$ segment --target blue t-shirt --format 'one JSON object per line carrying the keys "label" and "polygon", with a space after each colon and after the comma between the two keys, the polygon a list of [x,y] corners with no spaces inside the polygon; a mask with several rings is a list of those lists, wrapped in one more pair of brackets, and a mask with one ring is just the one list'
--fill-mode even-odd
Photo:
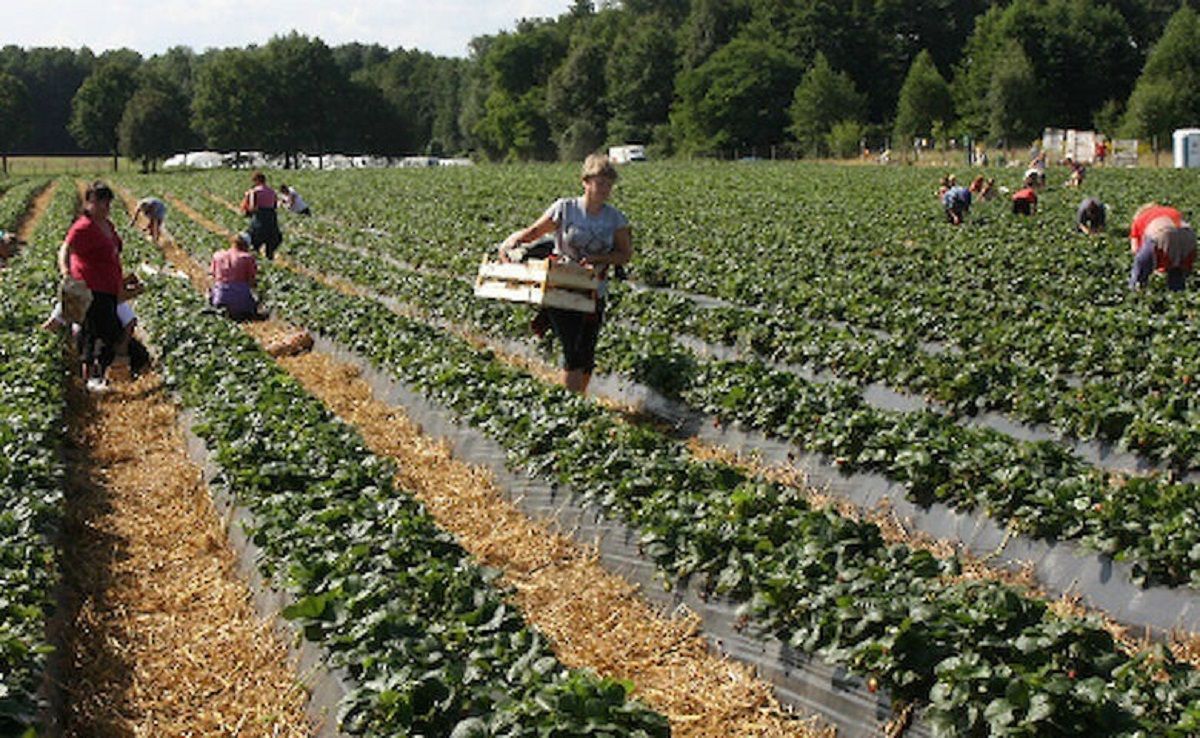
{"label": "blue t-shirt", "polygon": [[956,186],[949,189],[943,196],[943,205],[946,210],[967,211],[971,205],[972,197],[970,192],[966,187],[960,186]]}
{"label": "blue t-shirt", "polygon": [[[555,253],[566,260],[577,263],[585,257],[609,254],[615,249],[614,232],[630,226],[626,216],[613,206],[606,203],[597,215],[589,215],[585,210],[582,197],[557,199],[544,213],[557,225],[555,233]],[[601,282],[599,291],[601,295],[606,294],[606,265],[596,268]]]}
{"label": "blue t-shirt", "polygon": [[167,210],[167,206],[162,200],[155,198],[144,198],[138,202],[139,209],[144,209],[148,216],[158,221],[164,221]]}

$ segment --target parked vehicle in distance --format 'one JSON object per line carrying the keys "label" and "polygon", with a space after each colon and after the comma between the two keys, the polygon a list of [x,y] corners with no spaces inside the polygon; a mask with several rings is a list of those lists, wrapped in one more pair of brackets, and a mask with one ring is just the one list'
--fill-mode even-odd
{"label": "parked vehicle in distance", "polygon": [[645,148],[643,145],[623,145],[608,148],[608,156],[614,163],[619,164],[634,162],[646,161]]}

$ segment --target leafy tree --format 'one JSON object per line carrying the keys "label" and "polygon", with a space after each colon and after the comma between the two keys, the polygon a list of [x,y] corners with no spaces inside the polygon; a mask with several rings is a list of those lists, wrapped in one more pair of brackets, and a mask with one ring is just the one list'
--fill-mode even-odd
{"label": "leafy tree", "polygon": [[1140,52],[1146,53],[1162,34],[1169,19],[1181,5],[1180,0],[1109,0],[1109,4],[1121,14],[1130,30],[1133,43]]}
{"label": "leafy tree", "polygon": [[603,146],[605,139],[605,132],[586,119],[577,119],[559,136],[558,143],[559,158],[564,161],[581,161],[588,155],[598,150]]}
{"label": "leafy tree", "polygon": [[931,136],[936,122],[947,123],[953,118],[953,103],[948,85],[934,64],[931,55],[923,50],[914,60],[900,90],[893,132],[894,139],[899,146],[907,146],[914,138]]}
{"label": "leafy tree", "polygon": [[674,35],[666,17],[657,17],[645,22],[636,23],[625,33],[619,35],[608,58],[606,76],[608,86],[606,100],[612,115],[608,124],[610,138],[617,141],[644,142],[650,141],[654,128],[668,122],[674,90],[676,71],[676,49]]}
{"label": "leafy tree", "polygon": [[195,93],[192,101],[193,125],[203,135],[207,145],[215,149],[241,151],[262,148],[266,142],[263,124],[270,112],[270,89],[272,82],[259,50],[230,49],[218,53],[201,64],[196,72]]}
{"label": "leafy tree", "polygon": [[658,21],[664,23],[666,28],[674,29],[680,27],[688,15],[691,3],[687,0],[621,0],[620,6],[636,23],[648,20]]}
{"label": "leafy tree", "polygon": [[14,76],[5,72],[0,72],[0,170],[7,174],[7,155],[30,131],[30,109],[28,92],[23,82]]}
{"label": "leafy tree", "polygon": [[845,159],[856,157],[860,151],[866,131],[865,126],[856,119],[847,119],[834,124],[825,137],[825,142],[830,152],[833,156]]}
{"label": "leafy tree", "polygon": [[1095,130],[1102,132],[1110,136],[1115,136],[1120,130],[1124,109],[1121,101],[1113,99],[1106,102],[1095,115],[1093,120]]}
{"label": "leafy tree", "polygon": [[354,42],[340,45],[332,49],[334,60],[343,74],[348,78],[361,70],[374,67],[387,61],[391,53],[386,47],[378,44],[364,44]]}
{"label": "leafy tree", "polygon": [[1029,140],[1037,136],[1043,115],[1040,104],[1040,93],[1031,63],[1016,40],[1009,40],[1007,49],[993,69],[987,100],[989,111],[989,134],[993,141],[1020,141]]}
{"label": "leafy tree", "polygon": [[84,81],[72,99],[72,113],[68,129],[75,139],[83,148],[112,153],[114,172],[117,168],[117,156],[119,148],[118,128],[126,106],[136,88],[136,68],[124,57],[100,65]]}
{"label": "leafy tree", "polygon": [[263,58],[272,81],[268,96],[270,114],[268,118],[270,135],[265,143],[264,149],[292,157],[303,149],[313,150],[322,155],[335,136],[340,117],[339,97],[349,86],[348,79],[341,73],[328,46],[322,41],[293,32],[285,36],[273,37],[263,49]]}
{"label": "leafy tree", "polygon": [[140,68],[139,75],[143,80],[152,77],[167,83],[190,100],[193,92],[194,69],[197,64],[197,56],[189,47],[175,46],[163,53],[146,60]]}
{"label": "leafy tree", "polygon": [[562,30],[551,21],[522,21],[515,33],[502,33],[492,38],[481,61],[490,78],[492,85],[512,95],[520,96],[534,87],[544,85],[568,50],[568,40]]}
{"label": "leafy tree", "polygon": [[680,132],[682,145],[690,151],[709,152],[732,148],[764,147],[782,141],[787,123],[787,110],[798,78],[798,65],[794,57],[766,43],[744,39],[736,39],[714,54],[698,68],[681,73],[677,85],[678,102],[671,120]]}
{"label": "leafy tree", "polygon": [[1095,111],[1109,99],[1126,97],[1133,84],[1135,71],[1140,65],[1140,51],[1132,42],[1129,28],[1120,13],[1102,0],[1015,0],[1005,7],[997,6],[981,16],[962,56],[964,61],[956,73],[955,94],[965,129],[977,135],[985,134],[990,124],[990,110],[987,100],[995,66],[1004,62],[1011,48],[1010,41],[1016,41],[1030,61],[1042,101],[1043,117],[1037,126],[1084,127],[1090,125]]}
{"label": "leafy tree", "polygon": [[792,124],[790,130],[800,143],[803,150],[809,154],[820,155],[825,153],[829,133],[837,122],[861,120],[866,106],[866,97],[858,92],[849,76],[832,68],[824,54],[818,51],[812,67],[808,70],[795,90],[790,111]]}
{"label": "leafy tree", "polygon": [[504,91],[494,89],[486,100],[484,114],[475,124],[472,133],[490,158],[500,160],[548,159],[553,157],[554,148],[550,141],[549,126],[540,111],[544,93],[540,88],[533,88],[520,97],[515,97]]}
{"label": "leafy tree", "polygon": [[732,40],[741,26],[750,17],[750,9],[744,0],[692,0],[690,11],[680,30],[679,45],[681,69],[694,70]]}
{"label": "leafy tree", "polygon": [[170,82],[161,78],[142,85],[129,100],[119,126],[119,141],[121,153],[131,159],[140,160],[143,173],[150,171],[158,160],[173,154],[186,145],[190,135],[187,101],[182,92]]}
{"label": "leafy tree", "polygon": [[568,40],[564,29],[551,20],[521,21],[515,33],[503,33],[471,44],[486,76],[473,82],[469,93],[473,98],[469,111],[464,111],[464,127],[468,126],[472,137],[490,157],[499,159],[552,158],[556,148],[551,139],[550,127],[545,114],[546,86],[552,73],[568,50]]}
{"label": "leafy tree", "polygon": [[1162,36],[1152,50],[1128,102],[1123,126],[1127,134],[1147,138],[1157,136],[1160,142],[1168,141],[1174,129],[1195,123],[1200,117],[1200,15],[1185,4],[1172,16]]}
{"label": "leafy tree", "polygon": [[563,63],[552,73],[546,88],[546,114],[555,129],[571,135],[560,139],[566,146],[560,146],[560,159],[576,161],[578,151],[583,145],[588,153],[604,141],[606,123],[609,113],[606,102],[606,88],[605,69],[607,62],[607,45],[590,34],[582,34],[574,38],[571,49]]}
{"label": "leafy tree", "polygon": [[32,151],[51,153],[74,153],[80,151],[78,145],[70,135],[67,129],[71,114],[71,100],[76,91],[94,67],[95,60],[91,51],[85,48],[77,51],[63,48],[37,48],[25,50],[9,45],[0,51],[0,67],[22,81],[29,95],[31,130],[26,139],[26,148]]}
{"label": "leafy tree", "polygon": [[433,57],[420,52],[398,49],[382,63],[362,72],[356,78],[363,82],[369,80],[377,88],[395,128],[387,138],[386,150],[395,154],[414,154],[430,139],[433,122],[434,92],[430,89],[435,71],[429,61]]}

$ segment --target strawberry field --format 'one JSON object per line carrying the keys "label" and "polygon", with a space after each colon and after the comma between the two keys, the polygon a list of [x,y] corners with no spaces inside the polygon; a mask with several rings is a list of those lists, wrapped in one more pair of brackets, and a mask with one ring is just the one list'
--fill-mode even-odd
{"label": "strawberry field", "polygon": [[[1128,292],[1129,247],[1122,230],[1139,203],[1165,199],[1192,216],[1200,186],[1187,172],[1101,170],[1090,173],[1086,191],[1110,204],[1110,234],[1088,239],[1072,227],[1080,192],[1051,186],[1035,218],[1012,217],[1003,201],[977,204],[963,228],[943,223],[929,171],[762,163],[627,166],[613,200],[633,222],[635,256],[628,281],[614,285],[600,347],[597,397],[579,398],[542,378],[556,347],[528,334],[529,308],[474,299],[470,280],[488,248],[578,186],[574,166],[286,174],[317,212],[313,218],[285,217],[281,259],[263,266],[260,289],[274,317],[313,331],[502,448],[511,469],[573,493],[629,530],[663,583],[737,606],[737,626],[852,674],[856,690],[887,695],[898,714],[916,714],[912,730],[948,736],[1195,735],[1199,732],[1200,487],[1199,290]],[[192,413],[223,488],[246,510],[261,574],[292,602],[283,612],[350,685],[338,709],[344,731],[364,735],[661,735],[681,728],[638,700],[637,686],[568,668],[494,581],[392,481],[391,468],[233,325],[201,312],[202,298],[181,279],[157,275],[137,308],[173,396]],[[37,633],[52,586],[52,550],[39,535],[53,520],[61,468],[53,453],[64,363],[52,343],[39,336],[36,351],[5,349],[6,463],[37,452],[40,465],[5,466],[3,496],[27,501],[4,518],[6,591],[0,646],[6,693],[0,695],[0,723],[32,724],[45,648]],[[1175,602],[1179,609],[1154,622],[1094,606],[1084,581],[1077,606],[1063,603],[1053,583],[1023,580],[944,541],[933,543],[877,516],[753,464],[696,452],[697,420],[812,458],[850,485],[881,478],[913,505],[993,523],[1012,537],[1061,547],[1078,558],[1116,563],[1110,584]],[[119,177],[129,196],[161,196],[172,206],[166,228],[194,268],[245,223],[232,207],[248,184],[244,171]],[[53,249],[67,222],[59,212],[20,263],[4,272],[5,333],[23,341],[49,305]],[[40,182],[12,184],[0,200],[0,225],[19,216]],[[126,263],[166,264],[165,254],[129,233]],[[72,187],[64,184],[53,207],[69,212]],[[659,399],[634,415],[624,405],[650,395]]]}

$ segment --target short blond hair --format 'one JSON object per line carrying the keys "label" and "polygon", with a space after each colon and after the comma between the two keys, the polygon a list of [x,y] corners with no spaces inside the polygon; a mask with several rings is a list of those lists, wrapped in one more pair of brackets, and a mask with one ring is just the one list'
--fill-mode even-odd
{"label": "short blond hair", "polygon": [[599,176],[614,181],[618,178],[617,170],[608,156],[604,154],[597,154],[588,155],[583,163],[581,177],[586,180],[590,178]]}

